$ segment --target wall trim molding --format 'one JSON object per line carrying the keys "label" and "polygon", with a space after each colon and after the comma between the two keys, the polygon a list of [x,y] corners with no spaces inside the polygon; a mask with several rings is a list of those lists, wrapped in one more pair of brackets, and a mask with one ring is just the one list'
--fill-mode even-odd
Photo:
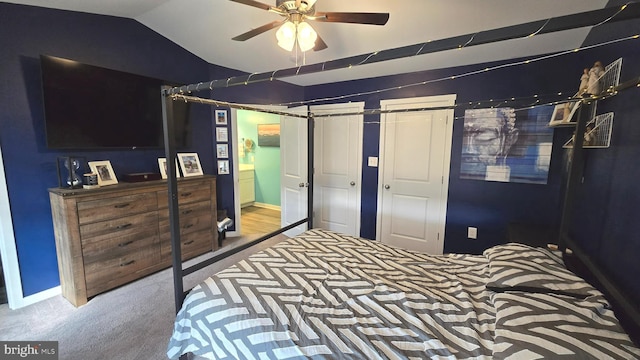
{"label": "wall trim molding", "polygon": [[281,206],[263,203],[256,202],[252,205],[256,207],[263,208],[273,210],[281,211]]}
{"label": "wall trim molding", "polygon": [[17,307],[9,307],[12,309],[16,309],[28,306],[48,299],[56,296],[61,295],[61,286],[56,286],[56,287],[48,289],[26,297],[23,297]]}
{"label": "wall trim molding", "polygon": [[23,306],[24,301],[21,278],[16,246],[12,219],[5,174],[1,145],[0,148],[0,253],[6,287],[8,303],[11,309],[16,309]]}

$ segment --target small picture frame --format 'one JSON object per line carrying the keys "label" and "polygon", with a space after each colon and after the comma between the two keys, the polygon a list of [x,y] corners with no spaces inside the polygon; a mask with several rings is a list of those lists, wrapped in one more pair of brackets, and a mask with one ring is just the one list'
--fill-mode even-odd
{"label": "small picture frame", "polygon": [[229,157],[228,150],[228,144],[224,143],[226,144],[217,144],[216,147],[217,158],[220,159],[225,159]]}
{"label": "small picture frame", "polygon": [[556,105],[553,112],[549,125],[554,126],[552,125],[574,124],[577,120],[571,121],[577,109],[581,103],[580,101],[575,101]]}
{"label": "small picture frame", "polygon": [[229,163],[229,161],[227,160],[219,160],[218,163],[218,174],[222,175],[226,174],[230,174]]}
{"label": "small picture frame", "polygon": [[216,125],[227,125],[227,110],[215,110],[215,121]]}
{"label": "small picture frame", "polygon": [[203,172],[199,158],[197,153],[178,153],[177,155],[184,177],[187,177],[203,175]]}
{"label": "small picture frame", "polygon": [[225,127],[216,127],[216,142],[228,142],[228,129]]}
{"label": "small picture frame", "polygon": [[118,182],[117,178],[111,164],[109,160],[105,160],[103,161],[92,161],[88,162],[88,164],[93,173],[97,174],[98,180],[98,185],[102,186],[109,185],[117,184]]}
{"label": "small picture frame", "polygon": [[[166,158],[158,158],[158,163],[162,179],[167,179],[167,165]],[[177,178],[181,177],[180,173],[180,169],[177,160],[176,161],[175,165],[176,173],[176,178]]]}

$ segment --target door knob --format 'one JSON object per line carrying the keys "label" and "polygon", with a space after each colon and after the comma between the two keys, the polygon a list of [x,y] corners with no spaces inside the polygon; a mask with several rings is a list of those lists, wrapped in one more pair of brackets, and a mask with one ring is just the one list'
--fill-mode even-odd
{"label": "door knob", "polygon": [[299,183],[299,187],[301,188],[305,187],[305,183]]}
{"label": "door knob", "polygon": [[350,186],[355,186],[356,185],[355,181],[351,181],[350,184]]}
{"label": "door knob", "polygon": [[388,190],[389,188],[390,190],[390,185],[386,184],[385,186],[384,184],[384,188]]}

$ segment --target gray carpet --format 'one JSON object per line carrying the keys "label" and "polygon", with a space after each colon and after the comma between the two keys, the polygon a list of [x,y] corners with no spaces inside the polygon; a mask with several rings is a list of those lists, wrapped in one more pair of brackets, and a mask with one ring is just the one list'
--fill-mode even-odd
{"label": "gray carpet", "polygon": [[[173,329],[175,311],[172,272],[170,268],[92,298],[87,304],[79,308],[75,308],[60,296],[17,310],[9,310],[7,305],[0,306],[0,340],[11,341],[59,341],[59,358],[64,360],[117,359],[166,359],[166,348]],[[212,274],[228,267],[251,254],[287,238],[281,235],[216,263],[185,278],[185,289],[191,288]],[[228,238],[233,243],[222,250],[235,246],[246,239],[234,241]],[[204,255],[200,259],[212,256]]]}

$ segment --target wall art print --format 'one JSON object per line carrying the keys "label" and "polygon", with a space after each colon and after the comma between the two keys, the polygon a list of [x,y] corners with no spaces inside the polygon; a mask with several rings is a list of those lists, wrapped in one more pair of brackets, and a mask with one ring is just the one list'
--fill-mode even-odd
{"label": "wall art print", "polygon": [[490,181],[527,183],[536,184],[546,184],[549,170],[553,138],[553,129],[547,126],[553,110],[553,106],[543,106],[522,110],[517,110],[510,108],[471,109],[465,111],[461,164],[461,178],[466,179]]}

